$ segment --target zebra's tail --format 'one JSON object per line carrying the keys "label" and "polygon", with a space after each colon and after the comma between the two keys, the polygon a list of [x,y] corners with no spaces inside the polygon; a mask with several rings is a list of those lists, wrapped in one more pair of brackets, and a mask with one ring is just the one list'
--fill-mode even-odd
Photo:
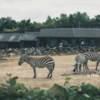
{"label": "zebra's tail", "polygon": [[55,61],[53,64],[53,68],[52,66],[53,70],[52,68],[53,71],[55,67]]}

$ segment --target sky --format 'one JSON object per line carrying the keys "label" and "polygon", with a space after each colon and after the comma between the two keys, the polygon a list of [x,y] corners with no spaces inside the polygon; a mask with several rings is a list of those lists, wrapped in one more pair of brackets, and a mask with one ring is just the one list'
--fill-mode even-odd
{"label": "sky", "polygon": [[72,14],[78,12],[78,11],[82,13],[86,12],[90,18],[92,18],[99,14],[100,16],[100,0],[0,0],[0,18],[3,17],[10,17],[15,20],[18,21],[24,20],[31,19],[31,22],[35,21],[37,22],[41,22],[39,23],[45,22],[48,16],[48,15],[52,18],[60,17],[60,14],[64,13],[65,14],[69,16],[69,14]]}

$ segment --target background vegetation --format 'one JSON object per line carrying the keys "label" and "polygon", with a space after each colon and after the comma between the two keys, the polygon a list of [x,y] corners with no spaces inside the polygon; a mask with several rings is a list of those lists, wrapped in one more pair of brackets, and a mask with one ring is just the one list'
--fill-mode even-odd
{"label": "background vegetation", "polygon": [[68,28],[77,27],[75,28],[79,27],[83,27],[88,28],[92,27],[96,28],[100,28],[100,15],[96,15],[94,18],[90,18],[86,12],[82,13],[81,12],[77,12],[73,14],[70,14],[69,16],[66,14],[60,14],[60,17],[53,18],[53,20],[49,15],[47,18],[45,22],[41,23],[35,22],[37,21],[31,22],[31,20],[30,19],[24,20],[19,21],[21,22],[16,22],[16,20],[14,20],[10,17],[5,18],[5,17],[0,18],[0,32],[12,32],[16,31],[23,32],[26,30],[35,31],[40,31],[38,30],[45,27],[49,28],[48,27],[50,28],[55,27],[61,28],[59,27],[64,27]]}

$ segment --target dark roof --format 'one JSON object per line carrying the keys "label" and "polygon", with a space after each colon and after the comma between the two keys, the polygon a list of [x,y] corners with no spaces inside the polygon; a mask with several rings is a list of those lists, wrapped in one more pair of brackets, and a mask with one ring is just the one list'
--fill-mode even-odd
{"label": "dark roof", "polygon": [[82,38],[80,37],[89,38],[93,38],[91,37],[95,38],[93,37],[99,37],[100,39],[100,29],[96,29],[86,28],[52,28],[50,29],[41,29],[38,35],[38,37],[77,37]]}
{"label": "dark roof", "polygon": [[21,38],[23,34],[21,33],[0,33],[0,42],[20,42]]}
{"label": "dark roof", "polygon": [[75,29],[73,29],[73,36],[76,37],[86,37],[84,38],[89,37],[91,38],[98,37],[100,38],[100,29],[96,29],[86,28],[78,28],[80,29],[77,28]]}
{"label": "dark roof", "polygon": [[73,31],[71,29],[63,28],[54,28],[50,29],[41,29],[38,35],[38,37],[73,37]]}
{"label": "dark roof", "polygon": [[22,36],[21,41],[37,41],[37,36],[39,32],[28,32],[26,33]]}
{"label": "dark roof", "polygon": [[50,29],[41,29],[40,32],[34,32],[20,33],[0,33],[0,42],[14,42],[29,41],[37,41],[37,37],[45,37],[43,38],[48,37],[53,37],[64,38],[68,38],[66,37],[71,38],[100,38],[100,29],[85,28],[50,28],[52,29],[48,28]]}

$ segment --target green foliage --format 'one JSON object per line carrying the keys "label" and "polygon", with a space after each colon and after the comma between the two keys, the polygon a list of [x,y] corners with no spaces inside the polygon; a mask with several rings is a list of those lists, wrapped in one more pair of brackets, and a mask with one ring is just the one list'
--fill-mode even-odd
{"label": "green foliage", "polygon": [[54,26],[56,22],[53,18],[52,20],[50,16],[48,16],[46,20],[46,22],[44,22],[44,27]]}
{"label": "green foliage", "polygon": [[71,80],[71,77],[66,76],[64,86],[67,84],[68,87],[69,84],[69,80]]}
{"label": "green foliage", "polygon": [[[73,90],[73,92],[72,91],[70,91],[70,94],[72,94],[74,96],[75,100],[96,100],[96,99],[99,100],[100,99],[100,96],[99,95],[100,95],[100,89],[97,88],[98,88],[90,84],[85,84],[85,83],[82,83],[81,85],[74,85],[74,86],[70,86],[70,89]],[[73,94],[74,94],[74,95]],[[97,98],[98,98],[98,99]],[[73,100],[74,100],[74,99]]]}
{"label": "green foliage", "polygon": [[98,88],[93,86],[94,85],[88,84],[83,83],[81,86],[81,91],[84,93],[86,93],[91,96],[95,96],[99,93]]}
{"label": "green foliage", "polygon": [[95,21],[98,23],[100,23],[100,15],[96,15],[95,17]]}
{"label": "green foliage", "polygon": [[[30,89],[24,86],[24,84],[18,83],[16,83],[16,79],[18,79],[18,77],[17,76],[13,77],[10,76],[13,74],[7,74],[8,78],[6,79],[6,83],[8,84],[0,84],[0,100],[100,100],[100,87],[98,88],[90,84],[87,84],[83,83],[80,85],[75,85],[65,88],[57,84],[54,84],[50,89],[46,90],[42,90],[38,87],[36,87],[32,89],[30,87]],[[65,80],[65,85],[70,83],[68,81],[72,79],[70,77],[66,77]]]}
{"label": "green foliage", "polygon": [[24,28],[29,27],[31,26],[31,22],[30,21],[32,20],[29,19],[27,20],[20,20],[22,21],[18,23],[18,27],[20,28]]}
{"label": "green foliage", "polygon": [[[38,29],[36,28],[51,27],[57,27],[55,26],[60,27],[58,26],[63,27],[69,24],[70,26],[67,27],[73,28],[72,27],[71,23],[72,24],[77,24],[77,25],[81,24],[79,25],[84,24],[88,24],[93,25],[91,24],[96,24],[100,23],[100,15],[96,15],[95,17],[90,19],[87,13],[86,12],[80,13],[82,12],[78,12],[71,14],[69,16],[66,14],[62,13],[61,12],[60,17],[51,18],[48,14],[47,20],[46,18],[45,22],[41,23],[35,21],[33,22],[32,23],[30,19],[24,20],[20,20],[22,21],[17,22],[10,17],[4,18],[5,17],[0,18],[0,32],[10,32],[15,31],[19,29],[31,28],[35,28]],[[85,27],[90,27],[86,25]],[[94,26],[95,28],[95,25]]]}
{"label": "green foliage", "polygon": [[39,88],[29,89],[28,88],[23,85],[25,84],[17,83],[16,84],[16,79],[19,77],[15,76],[17,77],[11,77],[11,74],[7,74],[7,76],[10,78],[6,79],[6,83],[8,84],[0,84],[1,85],[0,90],[0,100],[54,100],[54,96],[52,92],[51,93],[50,89],[46,90],[40,90]]}
{"label": "green foliage", "polygon": [[33,89],[31,90],[24,95],[24,98],[27,100],[27,99],[32,100],[48,100],[46,99],[54,100],[54,96],[52,92],[49,90],[44,91],[44,90],[37,89]]}
{"label": "green foliage", "polygon": [[7,33],[5,32],[11,32],[19,30],[19,28],[8,29],[4,28],[3,32]]}
{"label": "green foliage", "polygon": [[57,100],[64,100],[68,98],[69,97],[69,93],[67,93],[66,89],[61,86],[57,84],[53,84],[55,85],[49,89],[54,93],[55,98],[57,98]]}
{"label": "green foliage", "polygon": [[59,23],[61,25],[69,23],[68,22],[68,18],[66,14],[61,14],[60,16]]}
{"label": "green foliage", "polygon": [[17,28],[18,27],[17,22],[10,17],[4,18],[3,16],[0,20],[0,31],[6,29],[11,29],[12,31],[13,28]]}

